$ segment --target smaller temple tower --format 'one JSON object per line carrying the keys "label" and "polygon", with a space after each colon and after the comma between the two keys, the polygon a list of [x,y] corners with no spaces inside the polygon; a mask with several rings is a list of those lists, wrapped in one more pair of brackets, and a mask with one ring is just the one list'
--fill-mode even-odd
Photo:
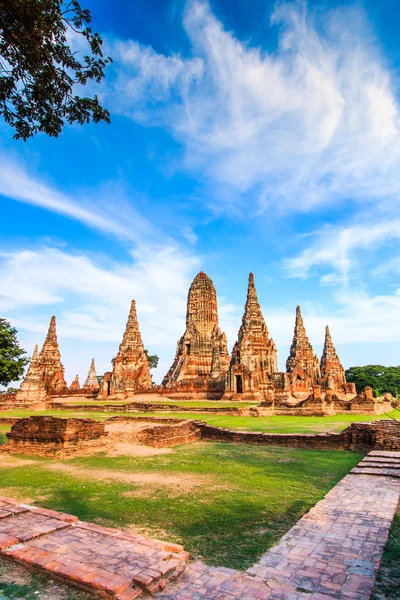
{"label": "smaller temple tower", "polygon": [[81,390],[80,384],[79,381],[79,377],[77,374],[74,379],[69,388],[70,391],[75,392],[80,392]]}
{"label": "smaller temple tower", "polygon": [[136,303],[132,299],[130,311],[124,335],[117,355],[114,361],[112,374],[110,381],[110,394],[133,394],[139,389],[152,388],[152,381],[147,358],[139,329],[136,310]]}
{"label": "smaller temple tower", "polygon": [[237,341],[233,349],[230,367],[227,377],[227,388],[224,397],[229,398],[235,397],[243,399],[251,399],[264,400],[268,399],[273,391],[273,383],[272,374],[278,371],[276,346],[269,334],[258,300],[253,273],[249,274],[247,298]]}
{"label": "smaller temple tower", "polygon": [[47,335],[43,346],[39,356],[39,360],[43,383],[48,394],[63,392],[67,387],[64,375],[64,367],[61,362],[61,355],[59,349],[56,331],[56,318],[54,315],[51,319]]}
{"label": "smaller temple tower", "polygon": [[88,374],[82,389],[85,392],[91,393],[98,392],[100,387],[98,382],[97,377],[94,358],[92,358],[91,364],[89,369]]}
{"label": "smaller temple tower", "polygon": [[319,360],[317,356],[314,352],[311,344],[307,336],[301,313],[300,306],[297,306],[294,334],[289,356],[286,362],[286,370],[289,375],[289,380],[291,385],[292,391],[308,392],[320,377]]}
{"label": "smaller temple tower", "polygon": [[36,345],[34,351],[27,373],[16,394],[16,403],[28,403],[30,404],[38,402],[44,402],[47,396],[45,386],[44,388],[39,360],[38,345]]}
{"label": "smaller temple tower", "polygon": [[344,393],[346,381],[344,368],[341,363],[335,347],[332,340],[329,328],[330,327],[326,326],[325,333],[325,342],[320,364],[320,369],[323,387],[331,389],[335,392]]}

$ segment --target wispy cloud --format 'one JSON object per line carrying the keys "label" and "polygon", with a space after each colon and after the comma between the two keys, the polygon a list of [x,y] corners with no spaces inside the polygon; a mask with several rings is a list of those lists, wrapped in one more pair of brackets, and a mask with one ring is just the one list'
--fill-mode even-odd
{"label": "wispy cloud", "polygon": [[[323,231],[318,233],[315,240],[305,249],[296,256],[285,260],[284,265],[289,276],[303,278],[309,275],[315,267],[314,274],[320,275],[322,266],[324,273],[321,280],[322,283],[330,283],[347,282],[352,273],[357,267],[360,254],[367,249],[375,248],[392,241],[400,239],[400,219],[395,219],[391,221],[384,220],[376,222],[368,222],[361,225],[355,225],[332,227],[328,227]],[[374,272],[382,272],[388,269],[383,265],[375,268]]]}
{"label": "wispy cloud", "polygon": [[[130,261],[123,263],[112,262],[101,256],[90,256],[82,252],[76,253],[49,247],[0,254],[0,275],[2,282],[0,293],[0,312],[10,318],[15,326],[22,330],[23,339],[31,344],[42,342],[51,314],[57,314],[61,347],[65,344],[68,350],[63,356],[69,376],[79,373],[83,377],[92,353],[97,357],[100,369],[107,370],[121,340],[131,300],[136,299],[141,330],[145,345],[160,355],[159,377],[166,373],[173,358],[176,342],[183,333],[187,291],[191,281],[199,266],[199,259],[194,253],[183,253],[179,247],[170,246],[160,249],[146,245],[135,250]],[[74,354],[83,343],[90,346],[85,362],[81,364]]]}
{"label": "wispy cloud", "polygon": [[[93,191],[94,200],[89,199],[82,193],[72,196],[61,192],[54,186],[44,181],[38,176],[32,175],[20,161],[10,159],[3,155],[0,158],[0,194],[11,199],[21,202],[34,205],[65,216],[78,221],[92,228],[99,230],[104,233],[135,242],[139,242],[145,237],[159,238],[163,236],[148,219],[135,209],[132,202],[125,197],[123,189],[116,184],[111,187]],[[116,194],[119,198],[116,203]]]}
{"label": "wispy cloud", "polygon": [[212,12],[207,2],[192,0],[187,3],[184,26],[192,44],[193,57],[188,59],[177,55],[165,56],[135,42],[118,42],[115,47],[119,76],[112,95],[117,110],[145,124],[165,126],[186,147],[186,167],[193,169],[216,184],[222,184],[242,193],[251,190],[256,193],[261,210],[272,204],[296,210],[307,210],[316,205],[352,198],[362,203],[375,199],[397,198],[400,191],[400,147],[399,106],[393,91],[390,74],[383,61],[360,8],[330,10],[321,20],[314,19],[303,2],[278,3],[270,24],[280,29],[279,47],[272,52],[250,47],[227,32]]}

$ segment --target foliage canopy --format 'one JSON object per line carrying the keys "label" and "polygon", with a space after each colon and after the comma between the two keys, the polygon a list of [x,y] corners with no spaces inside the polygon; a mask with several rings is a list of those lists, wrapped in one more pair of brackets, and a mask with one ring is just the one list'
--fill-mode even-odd
{"label": "foliage canopy", "polygon": [[358,393],[362,391],[364,387],[368,386],[372,387],[376,396],[380,396],[386,392],[390,392],[394,396],[400,395],[400,366],[393,366],[387,367],[380,365],[368,365],[360,367],[357,366],[349,368],[345,373],[347,382],[354,382]]}
{"label": "foliage canopy", "polygon": [[[108,111],[101,106],[97,97],[82,97],[76,94],[76,85],[85,86],[90,79],[99,83],[104,76],[104,69],[111,59],[103,57],[101,37],[90,28],[92,16],[89,10],[82,8],[77,0],[0,0],[0,114],[15,131],[14,138],[26,140],[40,131],[57,138],[66,122],[82,124],[90,122],[110,121]],[[80,61],[70,45],[73,38],[86,40],[89,52]]]}
{"label": "foliage canopy", "polygon": [[25,356],[26,352],[20,347],[17,337],[17,330],[11,326],[11,324],[3,318],[0,318],[0,385],[6,386],[12,381],[18,381],[23,375],[25,367],[29,363],[29,359]]}
{"label": "foliage canopy", "polygon": [[159,360],[159,357],[156,355],[150,355],[148,350],[144,350],[145,353],[149,362],[149,369],[153,369],[157,368]]}

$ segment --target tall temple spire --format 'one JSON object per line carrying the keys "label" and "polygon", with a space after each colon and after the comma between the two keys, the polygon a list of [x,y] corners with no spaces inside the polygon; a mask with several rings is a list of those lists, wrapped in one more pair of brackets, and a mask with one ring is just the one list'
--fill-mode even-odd
{"label": "tall temple spire", "polygon": [[137,316],[136,303],[134,299],[131,302],[130,310],[126,327],[120,347],[120,352],[132,348],[138,351],[143,351],[144,347],[139,329],[139,326]]}
{"label": "tall temple spire", "polygon": [[242,319],[242,326],[239,333],[248,328],[252,326],[252,321],[256,326],[257,322],[262,325],[262,328],[268,337],[268,330],[264,319],[261,310],[258,300],[254,279],[253,273],[250,273],[249,276],[248,285],[247,296],[244,313]]}
{"label": "tall temple spire", "polygon": [[312,346],[308,338],[301,313],[300,306],[296,306],[296,315],[294,333],[289,356],[286,362],[286,369],[289,374],[297,369],[304,372],[306,376],[310,379],[311,385],[319,376],[319,363],[318,358],[314,353]]}
{"label": "tall temple spire", "polygon": [[228,376],[228,389],[227,396],[232,393],[245,394],[249,399],[266,398],[268,386],[272,383],[271,375],[278,371],[277,360],[277,350],[274,342],[270,337],[258,300],[253,273],[249,273],[247,297],[241,324],[238,334],[238,339],[233,349],[231,364]]}
{"label": "tall temple spire", "polygon": [[149,368],[149,363],[145,351],[138,324],[136,308],[136,302],[132,299],[128,319],[122,341],[120,345],[118,353],[114,361],[110,387],[111,394],[126,393],[134,393],[139,389],[148,388],[152,386],[152,381]]}
{"label": "tall temple spire", "polygon": [[56,329],[56,317],[52,315],[46,338],[40,353],[41,358],[48,356],[54,360],[57,356],[60,361],[61,357],[58,344]]}
{"label": "tall temple spire", "polygon": [[47,335],[41,351],[39,355],[39,361],[43,375],[43,380],[46,390],[50,393],[59,392],[66,388],[67,386],[64,376],[64,367],[61,362],[61,356],[58,344],[56,329],[56,318],[54,315],[51,319]]}
{"label": "tall temple spire", "polygon": [[218,321],[217,295],[212,280],[201,270],[194,279],[189,289],[187,300],[186,329],[184,334],[178,343],[174,362],[163,381],[163,385],[169,389],[181,388],[185,385],[187,389],[196,381],[196,389],[198,394],[206,394],[209,387],[208,379],[213,379],[215,390],[217,385],[217,380],[221,379],[221,386],[223,387],[222,380],[228,370],[229,364],[226,336],[219,328]]}
{"label": "tall temple spire", "polygon": [[326,379],[326,386],[340,392],[346,382],[345,376],[345,372],[331,337],[329,326],[326,326],[325,333],[325,339],[323,352],[320,363],[321,377]]}
{"label": "tall temple spire", "polygon": [[193,325],[203,334],[207,334],[208,330],[218,323],[218,312],[216,291],[212,281],[202,270],[194,279],[189,289],[187,301],[186,326],[187,329]]}
{"label": "tall temple spire", "polygon": [[87,377],[83,386],[83,391],[91,392],[98,391],[99,389],[99,383],[98,383],[96,371],[94,358],[92,358],[91,364],[88,373]]}
{"label": "tall temple spire", "polygon": [[46,391],[43,384],[39,358],[38,345],[36,345],[26,375],[17,392],[16,393],[16,403],[33,403],[46,401]]}

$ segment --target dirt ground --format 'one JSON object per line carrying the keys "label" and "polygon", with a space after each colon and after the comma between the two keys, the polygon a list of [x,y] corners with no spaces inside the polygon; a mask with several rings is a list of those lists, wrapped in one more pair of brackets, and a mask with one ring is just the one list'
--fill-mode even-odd
{"label": "dirt ground", "polygon": [[65,585],[58,582],[15,563],[0,557],[0,599],[5,598],[11,600],[93,600],[93,596]]}

